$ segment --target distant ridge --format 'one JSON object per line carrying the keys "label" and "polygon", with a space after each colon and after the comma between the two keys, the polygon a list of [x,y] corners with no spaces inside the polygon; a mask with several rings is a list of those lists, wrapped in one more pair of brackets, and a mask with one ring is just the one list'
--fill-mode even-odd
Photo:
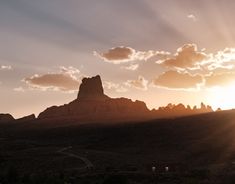
{"label": "distant ridge", "polygon": [[195,105],[192,109],[189,105],[185,106],[182,104],[181,103],[176,105],[171,103],[164,107],[159,107],[157,111],[156,109],[152,110],[152,111],[156,117],[174,117],[190,115],[197,114],[213,112],[213,111],[212,107],[203,103],[202,102],[200,106],[198,109]]}
{"label": "distant ridge", "polygon": [[123,98],[111,98],[104,94],[101,77],[99,75],[89,78],[83,78],[79,90],[78,94],[76,99],[69,103],[59,106],[53,106],[48,108],[39,114],[37,119],[34,114],[17,119],[14,119],[13,115],[7,114],[0,114],[0,123],[10,122],[14,121],[19,122],[29,122],[37,120],[57,122],[67,122],[71,121],[82,122],[119,122],[136,121],[140,121],[154,119],[174,117],[185,116],[197,114],[213,112],[213,109],[209,106],[202,103],[198,109],[195,105],[192,109],[189,105],[185,106],[181,103],[176,105],[171,103],[164,107],[160,107],[156,109],[149,110],[146,105],[143,101],[133,101],[130,99],[122,97]]}
{"label": "distant ridge", "polygon": [[21,118],[16,119],[10,114],[0,114],[0,123],[16,122],[18,123],[19,121],[19,123],[22,122],[30,122],[36,120],[36,116],[33,114],[26,116],[25,116]]}
{"label": "distant ridge", "polygon": [[137,121],[158,118],[173,117],[189,115],[202,113],[213,112],[212,108],[201,103],[201,107],[199,108],[196,107],[192,108],[189,106],[186,107],[182,104],[175,105],[173,104],[169,104],[165,107],[160,107],[158,110],[154,109],[150,111],[147,107],[145,103],[137,100],[133,102],[132,100],[125,98],[111,98],[104,94],[101,77],[99,75],[89,78],[84,78],[80,86],[77,98],[73,101],[67,104],[60,106],[53,106],[48,108],[44,111],[39,114],[39,119],[74,119],[86,122],[87,121],[103,122],[104,121]]}

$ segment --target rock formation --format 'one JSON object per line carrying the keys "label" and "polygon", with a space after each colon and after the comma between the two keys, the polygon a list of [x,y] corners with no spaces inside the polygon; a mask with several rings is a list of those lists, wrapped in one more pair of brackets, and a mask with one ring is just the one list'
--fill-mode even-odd
{"label": "rock formation", "polygon": [[80,86],[78,95],[76,99],[68,104],[60,106],[53,106],[40,113],[38,118],[42,120],[48,119],[65,120],[74,120],[84,122],[94,122],[129,121],[136,121],[157,118],[161,118],[182,116],[203,113],[212,111],[211,107],[205,105],[201,102],[201,108],[186,106],[186,107],[182,104],[175,105],[173,104],[169,104],[165,107],[161,107],[157,110],[153,110],[151,111],[147,108],[145,103],[140,101],[133,101],[129,99],[125,98],[111,98],[105,95],[104,92],[101,79],[99,75],[89,78],[84,78]]}
{"label": "rock formation", "polygon": [[156,117],[161,118],[168,117],[172,117],[183,116],[196,114],[205,113],[213,112],[213,111],[212,107],[203,103],[202,102],[200,108],[197,108],[197,106],[194,106],[192,109],[188,104],[186,107],[182,104],[181,103],[177,105],[169,103],[166,107],[159,107],[158,110],[152,110],[153,113]]}
{"label": "rock formation", "polygon": [[43,112],[39,114],[39,119],[46,119],[57,118],[61,119],[65,118],[76,119],[82,121],[94,121],[98,122],[103,121],[124,121],[145,119],[151,117],[150,111],[149,111],[144,102],[138,101],[133,102],[132,100],[125,98],[111,98],[105,95],[103,90],[102,83],[100,76],[96,76],[91,78],[84,78],[80,87],[77,99],[69,103],[62,106],[54,106],[47,109]]}
{"label": "rock formation", "polygon": [[9,114],[0,114],[0,123],[10,122],[15,120],[13,116]]}
{"label": "rock formation", "polygon": [[78,95],[77,99],[80,100],[101,100],[109,98],[104,93],[103,86],[102,88],[102,83],[101,79],[99,75],[96,76],[91,78],[83,78],[82,83],[80,86]]}

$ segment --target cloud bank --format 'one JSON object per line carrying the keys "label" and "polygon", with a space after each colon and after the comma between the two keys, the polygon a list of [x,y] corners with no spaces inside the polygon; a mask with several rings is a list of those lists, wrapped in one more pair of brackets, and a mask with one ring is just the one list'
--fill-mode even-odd
{"label": "cloud bank", "polygon": [[207,55],[205,53],[198,51],[197,46],[194,44],[186,44],[181,47],[177,49],[177,51],[174,56],[165,60],[163,60],[159,62],[156,62],[170,68],[174,68],[183,70],[186,69],[191,69],[198,68],[203,61],[207,59]]}
{"label": "cloud bank", "polygon": [[162,87],[174,89],[197,89],[199,85],[203,82],[202,77],[199,75],[191,75],[188,73],[181,73],[177,71],[167,71],[165,72],[157,77],[157,78],[153,80],[153,84],[159,87]]}
{"label": "cloud bank", "polygon": [[67,67],[60,67],[61,69],[62,70],[58,73],[52,73],[44,74],[40,75],[36,74],[30,77],[24,78],[23,81],[27,83],[29,86],[29,87],[38,89],[43,90],[66,91],[72,91],[76,90],[77,91],[81,82],[81,80],[74,74],[78,74],[81,72],[77,69],[72,67],[65,68]]}
{"label": "cloud bank", "polygon": [[126,63],[131,61],[140,60],[144,60],[146,61],[154,56],[164,57],[165,55],[169,55],[169,53],[168,52],[160,51],[155,51],[151,50],[147,51],[137,51],[134,49],[130,47],[129,47],[119,46],[121,47],[117,47],[109,49],[108,51],[103,53],[98,53],[96,50],[94,53],[95,56],[97,56],[103,60],[110,63],[117,64]]}

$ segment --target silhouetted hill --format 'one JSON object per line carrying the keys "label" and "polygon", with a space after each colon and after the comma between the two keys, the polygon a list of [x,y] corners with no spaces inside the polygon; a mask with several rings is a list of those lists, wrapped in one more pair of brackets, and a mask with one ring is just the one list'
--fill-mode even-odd
{"label": "silhouetted hill", "polygon": [[36,120],[36,116],[33,114],[26,116],[15,120],[18,122],[31,122]]}
{"label": "silhouetted hill", "polygon": [[9,114],[0,114],[0,123],[3,123],[13,121],[15,120],[13,116]]}

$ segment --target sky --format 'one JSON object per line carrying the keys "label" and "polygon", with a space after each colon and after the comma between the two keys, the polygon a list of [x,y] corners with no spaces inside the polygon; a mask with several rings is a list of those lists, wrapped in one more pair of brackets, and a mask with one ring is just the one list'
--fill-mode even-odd
{"label": "sky", "polygon": [[172,103],[182,103],[191,105],[198,105],[202,102],[211,105],[215,109],[219,107],[223,109],[229,109],[235,107],[235,100],[233,96],[235,92],[235,34],[234,17],[235,1],[230,0],[130,0],[25,0],[0,0],[0,113],[10,113],[15,117],[20,117],[34,113],[37,115],[46,108],[53,105],[59,105],[67,103],[76,98],[82,77],[90,77],[99,74],[102,79],[105,93],[111,97],[125,97],[145,101],[149,108],[156,108]]}

